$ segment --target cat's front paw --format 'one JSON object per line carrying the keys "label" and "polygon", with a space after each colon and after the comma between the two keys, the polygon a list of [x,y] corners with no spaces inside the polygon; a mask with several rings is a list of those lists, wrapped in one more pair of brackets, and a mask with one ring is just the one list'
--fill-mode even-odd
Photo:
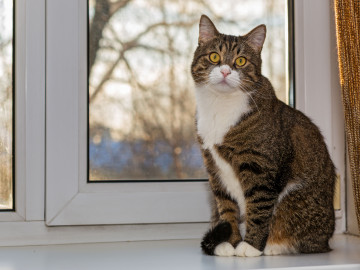
{"label": "cat's front paw", "polygon": [[244,242],[240,242],[238,246],[236,247],[235,251],[235,255],[239,257],[256,257],[261,256],[263,252],[260,251],[249,244],[247,242],[243,241]]}
{"label": "cat's front paw", "polygon": [[228,242],[224,242],[215,247],[214,254],[217,256],[227,257],[234,256],[235,252],[235,250],[233,246]]}

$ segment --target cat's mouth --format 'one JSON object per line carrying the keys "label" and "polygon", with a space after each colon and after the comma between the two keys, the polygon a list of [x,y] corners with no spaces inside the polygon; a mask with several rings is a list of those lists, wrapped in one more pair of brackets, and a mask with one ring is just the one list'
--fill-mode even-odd
{"label": "cat's mouth", "polygon": [[226,79],[228,78],[224,78],[220,80],[217,84],[218,86],[227,87],[232,87],[232,86],[228,80]]}
{"label": "cat's mouth", "polygon": [[228,78],[224,78],[218,82],[217,85],[224,88],[225,90],[229,91],[229,90],[234,88],[236,87],[232,81],[227,79]]}
{"label": "cat's mouth", "polygon": [[226,78],[225,78],[219,82],[219,84],[224,85],[230,86],[228,82],[227,83]]}
{"label": "cat's mouth", "polygon": [[236,91],[236,87],[233,87],[235,86],[230,83],[232,82],[228,80],[224,78],[224,79],[218,81],[213,83],[213,89],[217,91],[217,92],[224,93],[234,93],[232,92]]}

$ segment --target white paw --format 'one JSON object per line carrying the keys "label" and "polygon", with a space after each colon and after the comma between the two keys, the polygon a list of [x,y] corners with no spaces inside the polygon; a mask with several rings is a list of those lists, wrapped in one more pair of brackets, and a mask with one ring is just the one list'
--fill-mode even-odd
{"label": "white paw", "polygon": [[266,246],[264,250],[264,255],[270,256],[274,255],[278,255],[282,254],[281,249],[277,246],[279,245],[266,245]]}
{"label": "white paw", "polygon": [[235,252],[235,250],[233,246],[228,242],[224,242],[215,247],[214,254],[218,256],[228,257],[230,256],[234,256]]}
{"label": "white paw", "polygon": [[297,253],[296,249],[293,247],[289,247],[288,245],[282,244],[267,244],[264,250],[264,255],[270,256],[273,255],[290,254]]}
{"label": "white paw", "polygon": [[246,242],[242,241],[236,248],[235,251],[235,255],[241,257],[255,257],[263,255],[261,254],[263,253]]}

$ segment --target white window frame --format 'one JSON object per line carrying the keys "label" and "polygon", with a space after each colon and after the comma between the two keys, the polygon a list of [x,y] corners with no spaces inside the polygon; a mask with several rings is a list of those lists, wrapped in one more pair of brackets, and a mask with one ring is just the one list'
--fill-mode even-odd
{"label": "white window frame", "polygon": [[[336,211],[336,232],[346,232],[346,219],[345,204],[346,200],[345,189],[346,169],[345,162],[345,144],[344,115],[343,111],[338,67],[333,2],[329,0],[325,1],[298,0],[294,1],[295,23],[295,96],[296,108],[302,111],[308,116],[318,125],[327,144],[329,152],[340,177],[340,200],[341,210]],[[321,43],[316,41],[329,41],[326,43]]]}
{"label": "white window frame", "polygon": [[[200,237],[205,230],[210,213],[207,198],[208,190],[207,183],[141,183],[87,184],[86,176],[86,50],[86,0],[16,0],[16,204],[16,212],[0,212],[0,245],[40,244],[90,242],[194,238]],[[306,113],[320,126],[341,179],[345,179],[345,140],[343,132],[343,116],[338,78],[333,16],[330,1],[295,0],[295,53],[296,107]],[[345,217],[345,184],[342,180],[341,211],[337,211],[337,232],[344,232],[346,228]],[[58,226],[63,225],[136,224],[140,225],[79,226]],[[323,44],[313,44],[316,39],[330,41]],[[149,225],[141,225],[141,223],[154,223]],[[46,109],[45,104],[45,85],[46,89]]]}
{"label": "white window frame", "polygon": [[0,221],[35,221],[44,219],[45,159],[45,56],[45,0],[16,0],[15,7],[15,93],[15,171],[15,212],[4,212],[0,213]]}

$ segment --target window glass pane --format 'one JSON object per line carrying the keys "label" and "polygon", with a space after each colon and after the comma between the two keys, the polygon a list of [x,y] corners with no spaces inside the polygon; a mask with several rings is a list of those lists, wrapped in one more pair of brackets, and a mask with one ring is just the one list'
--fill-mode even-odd
{"label": "window glass pane", "polygon": [[266,23],[268,32],[263,53],[263,73],[270,78],[280,99],[287,102],[286,75],[286,44],[285,40],[286,12],[286,0],[280,0],[189,0],[159,0],[155,1],[143,0],[89,0],[89,180],[127,180],[202,179],[207,178],[196,138],[194,119],[195,112],[194,85],[190,72],[192,57],[197,44],[199,19],[201,14],[207,14],[215,23],[219,31],[234,35],[245,34],[258,24]]}
{"label": "window glass pane", "polygon": [[0,0],[0,79],[1,77],[0,84],[0,209],[13,209],[13,1],[5,0]]}

